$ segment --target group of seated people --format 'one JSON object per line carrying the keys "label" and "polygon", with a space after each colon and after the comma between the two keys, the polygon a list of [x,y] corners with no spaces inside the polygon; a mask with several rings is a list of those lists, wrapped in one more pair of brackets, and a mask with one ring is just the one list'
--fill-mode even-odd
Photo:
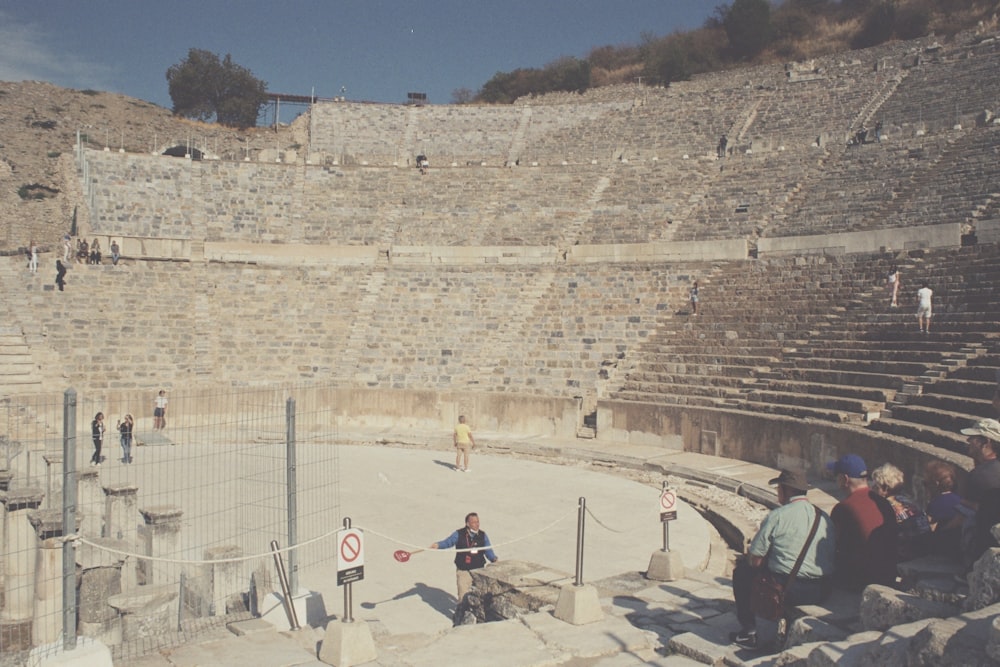
{"label": "group of seated people", "polygon": [[732,579],[740,630],[729,635],[732,642],[745,648],[757,648],[755,596],[774,582],[785,588],[784,608],[823,603],[835,587],[859,592],[870,584],[897,585],[897,564],[932,554],[952,559],[957,570],[966,574],[988,549],[998,546],[991,529],[1000,519],[1000,421],[984,418],[963,431],[974,467],[966,476],[962,496],[958,495],[956,467],[938,459],[927,462],[923,472],[928,504],[922,509],[905,491],[905,473],[889,462],[870,472],[863,458],[850,453],[826,465],[844,496],[828,515],[807,500],[809,485],[804,470],[785,469],[770,483],[777,486],[779,506],[766,516],[744,556],[737,562]]}
{"label": "group of seated people", "polygon": [[78,239],[76,255],[78,263],[87,264],[101,264],[102,256],[99,238],[95,238],[92,244],[88,244],[87,239]]}
{"label": "group of seated people", "polygon": [[[76,253],[77,262],[83,264],[102,265],[102,254],[100,242],[99,238],[94,238],[91,244],[82,238],[77,240]],[[117,241],[112,241],[110,249],[111,251],[112,264],[117,265],[120,257],[120,250]]]}

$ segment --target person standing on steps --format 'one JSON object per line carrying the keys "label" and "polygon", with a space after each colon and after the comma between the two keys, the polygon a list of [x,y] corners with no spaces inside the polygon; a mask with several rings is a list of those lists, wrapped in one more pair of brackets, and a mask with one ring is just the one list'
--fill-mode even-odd
{"label": "person standing on steps", "polygon": [[471,450],[475,445],[471,427],[466,422],[466,417],[461,415],[453,433],[453,443],[456,450],[455,471],[470,472],[469,461]]}
{"label": "person standing on steps", "polygon": [[132,441],[133,437],[134,421],[131,414],[126,414],[123,420],[119,421],[117,427],[120,433],[120,440],[123,453],[123,463],[127,464],[131,464],[133,460],[131,453]]}
{"label": "person standing on steps", "polygon": [[480,521],[477,513],[473,512],[466,515],[465,520],[465,526],[454,531],[448,538],[431,544],[429,548],[434,550],[456,548],[455,564],[457,569],[457,593],[459,606],[473,585],[471,571],[485,567],[486,559],[495,564],[498,559],[492,548],[489,538],[484,531],[480,530]]}
{"label": "person standing on steps", "polygon": [[898,307],[898,293],[900,285],[900,280],[899,271],[897,265],[893,264],[888,273],[887,280],[891,298],[890,307]]}
{"label": "person standing on steps", "polygon": [[56,260],[56,266],[57,272],[56,276],[55,283],[58,287],[59,291],[64,291],[65,283],[65,276],[67,271],[64,265],[61,260]]}
{"label": "person standing on steps", "polygon": [[166,425],[166,414],[168,401],[165,390],[160,390],[154,401],[154,430],[163,430]]}
{"label": "person standing on steps", "polygon": [[91,459],[91,466],[100,466],[102,461],[102,449],[105,431],[105,426],[103,421],[104,417],[102,412],[97,412],[92,423],[92,436],[94,447],[94,452]]}
{"label": "person standing on steps", "polygon": [[31,239],[29,250],[29,269],[31,273],[37,273],[38,263],[38,247],[35,241]]}
{"label": "person standing on steps", "polygon": [[917,293],[918,308],[916,314],[921,332],[926,334],[929,333],[929,328],[932,315],[932,300],[933,292],[929,287],[927,281],[923,281],[922,286]]}
{"label": "person standing on steps", "polygon": [[699,285],[698,281],[695,281],[690,290],[689,295],[691,306],[691,312],[692,316],[698,316],[699,292]]}

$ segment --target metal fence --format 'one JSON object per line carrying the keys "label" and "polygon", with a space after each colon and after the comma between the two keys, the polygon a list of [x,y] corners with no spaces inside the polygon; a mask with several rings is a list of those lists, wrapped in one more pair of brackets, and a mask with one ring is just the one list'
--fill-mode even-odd
{"label": "metal fence", "polygon": [[[3,505],[3,543],[0,554],[0,664],[23,664],[27,651],[73,649],[79,641],[95,638],[110,646],[116,661],[126,661],[162,647],[187,642],[200,631],[255,614],[284,614],[270,543],[279,543],[293,592],[300,574],[336,557],[325,538],[340,527],[337,431],[325,386],[299,386],[278,388],[188,392],[128,391],[5,398],[0,404],[0,501]],[[123,443],[120,427],[129,414],[134,420],[131,443]],[[153,414],[159,397],[164,408],[163,423]]]}

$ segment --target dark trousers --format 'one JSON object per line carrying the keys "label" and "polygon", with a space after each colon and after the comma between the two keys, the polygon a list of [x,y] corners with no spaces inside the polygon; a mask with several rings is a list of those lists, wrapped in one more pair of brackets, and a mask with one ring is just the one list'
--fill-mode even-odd
{"label": "dark trousers", "polygon": [[91,460],[94,463],[101,463],[102,439],[98,438],[94,438],[93,441],[95,450]]}
{"label": "dark trousers", "polygon": [[[742,630],[747,631],[756,629],[756,620],[751,605],[751,591],[752,581],[759,572],[769,574],[773,580],[783,583],[787,580],[787,574],[778,575],[765,568],[752,568],[744,557],[737,560],[732,577],[734,597],[736,606],[736,614]],[[811,579],[797,577],[785,595],[786,609],[803,604],[819,604],[826,600],[833,588],[829,578]]]}

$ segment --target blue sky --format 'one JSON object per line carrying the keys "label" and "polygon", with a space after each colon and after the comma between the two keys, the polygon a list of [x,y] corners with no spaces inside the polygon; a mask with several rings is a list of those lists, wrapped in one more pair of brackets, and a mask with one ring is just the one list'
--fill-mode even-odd
{"label": "blue sky", "polygon": [[544,65],[562,56],[585,57],[593,46],[639,44],[643,32],[660,36],[701,25],[719,2],[694,0],[205,0],[0,0],[0,81],[40,80],[71,88],[116,91],[170,108],[165,72],[169,66],[183,60],[191,47],[232,55],[234,60],[268,83],[268,91],[326,97],[338,95],[343,86],[347,99],[402,103],[409,91],[426,92],[430,103],[449,103],[456,88],[476,90],[497,72]]}

